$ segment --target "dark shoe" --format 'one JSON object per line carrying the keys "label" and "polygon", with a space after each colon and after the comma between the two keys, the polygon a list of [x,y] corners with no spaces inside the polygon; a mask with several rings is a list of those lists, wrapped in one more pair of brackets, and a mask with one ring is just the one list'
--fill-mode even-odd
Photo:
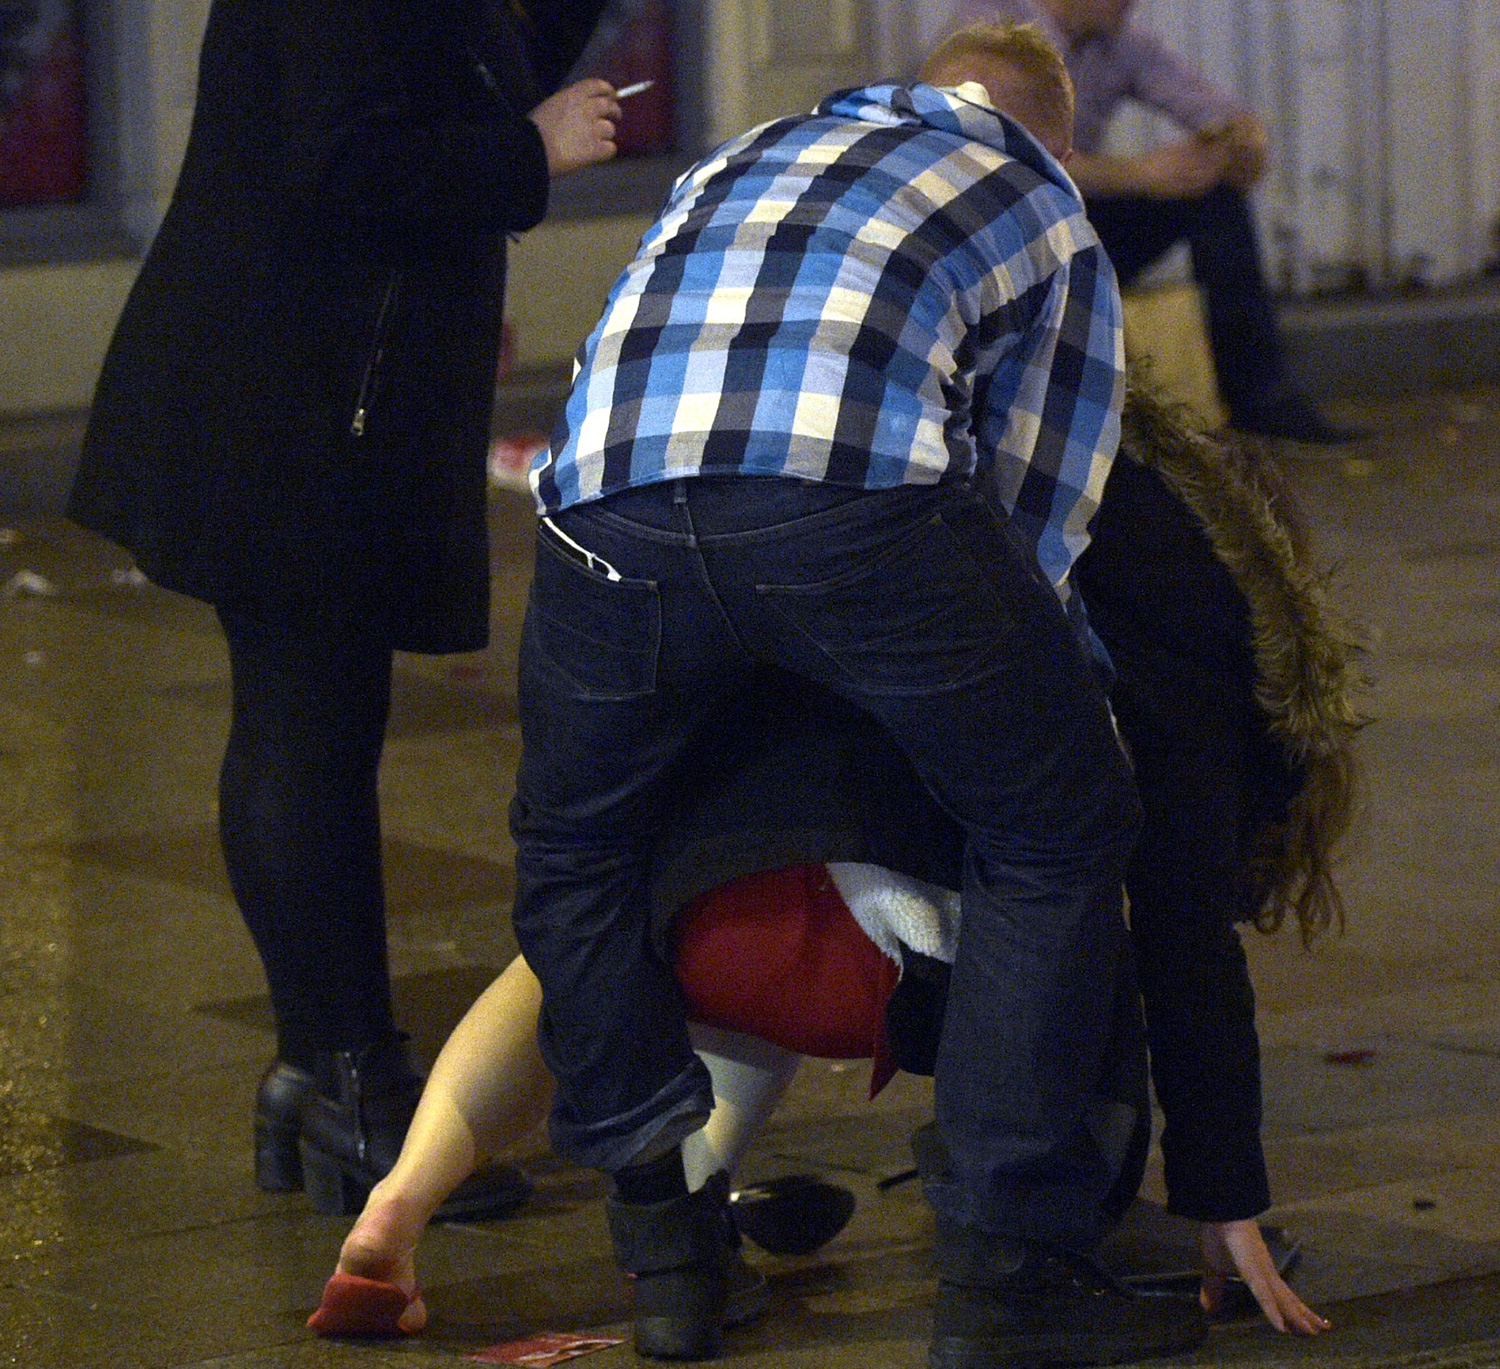
{"label": "dark shoe", "polygon": [[738,1230],[766,1252],[781,1256],[800,1256],[813,1253],[837,1236],[850,1219],[857,1203],[850,1190],[808,1175],[786,1175],[730,1193],[730,1209]]}
{"label": "dark shoe", "polygon": [[671,1359],[708,1359],[720,1354],[727,1310],[730,1268],[734,1262],[730,1241],[727,1176],[720,1172],[696,1192],[657,1203],[626,1203],[612,1196],[605,1204],[617,1265],[633,1277],[635,1348],[643,1357]]}
{"label": "dark shoe", "polygon": [[1058,1369],[1062,1366],[1107,1365],[1180,1353],[1197,1347],[1207,1336],[1207,1319],[1195,1298],[1135,1296],[1085,1258],[1054,1253],[1033,1245],[1013,1245],[986,1233],[939,1219],[936,1250],[939,1282],[929,1369]]}
{"label": "dark shoe", "polygon": [[[410,1062],[406,1037],[391,1037],[356,1050],[327,1053],[318,1059],[315,1091],[307,1097],[301,1112],[299,1147],[306,1190],[316,1212],[331,1215],[355,1215],[362,1209],[371,1188],[393,1168],[421,1094],[423,1081]],[[510,1165],[492,1164],[476,1172],[453,1192],[434,1216],[437,1221],[499,1217],[509,1214],[531,1195],[530,1179]]]}
{"label": "dark shoe", "polygon": [[303,1174],[298,1142],[302,1105],[316,1088],[315,1075],[278,1059],[268,1067],[259,1084],[254,1113],[254,1162],[256,1187],[267,1192],[294,1192],[303,1189]]}
{"label": "dark shoe", "polygon": [[1252,435],[1313,445],[1340,445],[1362,440],[1370,435],[1364,430],[1335,424],[1324,417],[1313,404],[1297,391],[1289,388],[1260,399],[1237,410],[1231,416],[1230,425],[1234,430]]}
{"label": "dark shoe", "polygon": [[[722,1225],[724,1250],[723,1258],[725,1275],[725,1302],[722,1321],[726,1328],[744,1325],[762,1316],[770,1305],[769,1284],[764,1274],[746,1261],[743,1254],[743,1237],[728,1204],[723,1207]],[[711,1181],[727,1191],[727,1175],[715,1175]],[[733,1195],[727,1196],[732,1203]]]}

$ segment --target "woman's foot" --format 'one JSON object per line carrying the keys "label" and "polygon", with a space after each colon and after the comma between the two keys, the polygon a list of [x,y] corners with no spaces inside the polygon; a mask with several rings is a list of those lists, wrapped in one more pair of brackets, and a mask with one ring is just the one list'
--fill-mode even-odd
{"label": "woman's foot", "polygon": [[377,1189],[342,1246],[337,1270],[325,1288],[323,1302],[307,1323],[320,1334],[335,1336],[391,1336],[419,1332],[427,1323],[427,1311],[415,1276],[414,1251],[422,1227],[401,1197],[383,1197]]}

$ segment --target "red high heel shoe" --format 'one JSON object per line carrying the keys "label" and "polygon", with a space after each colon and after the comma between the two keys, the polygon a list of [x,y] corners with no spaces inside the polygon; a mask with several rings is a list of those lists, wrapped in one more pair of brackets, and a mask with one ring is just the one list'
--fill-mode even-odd
{"label": "red high heel shoe", "polygon": [[410,1297],[395,1284],[337,1271],[327,1282],[320,1305],[308,1319],[307,1325],[320,1336],[335,1337],[393,1338],[414,1333],[400,1326],[400,1319],[410,1305],[421,1296],[419,1289]]}

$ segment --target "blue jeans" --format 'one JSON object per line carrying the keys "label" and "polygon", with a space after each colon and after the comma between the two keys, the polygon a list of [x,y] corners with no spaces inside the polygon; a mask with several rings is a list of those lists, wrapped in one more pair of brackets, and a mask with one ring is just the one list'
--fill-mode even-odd
{"label": "blue jeans", "polygon": [[589,559],[542,525],[520,652],[520,713],[524,747],[511,823],[517,846],[516,934],[545,994],[540,1033],[543,1053],[558,1082],[553,1144],[575,1162],[610,1171],[693,1130],[712,1105],[708,1076],[691,1052],[673,968],[653,954],[648,936],[647,855],[675,771],[754,665],[773,664],[841,694],[882,723],[966,834],[963,922],[936,1072],[936,1116],[952,1172],[927,1186],[930,1199],[946,1216],[999,1233],[1083,1248],[1094,1241],[1099,1200],[1110,1179],[1091,1108],[1112,1013],[1113,972],[1123,931],[1120,885],[1139,810],[1099,685],[1052,591],[977,492],[960,483],[871,493],[782,477],[697,478],[635,489],[563,512],[554,523]]}

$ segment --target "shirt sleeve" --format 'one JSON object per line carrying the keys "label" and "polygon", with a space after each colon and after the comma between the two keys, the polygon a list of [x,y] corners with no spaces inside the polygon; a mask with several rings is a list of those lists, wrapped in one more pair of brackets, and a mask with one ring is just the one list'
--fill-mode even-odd
{"label": "shirt sleeve", "polygon": [[1084,225],[1087,240],[1060,263],[1044,286],[1045,297],[1019,359],[1021,368],[1016,385],[991,386],[990,406],[1009,405],[996,454],[995,472],[1002,483],[1001,499],[1026,544],[1035,546],[1039,568],[1075,617],[1070,578],[1071,566],[1084,549],[1118,443],[1124,388],[1123,322],[1117,282],[1107,255]]}
{"label": "shirt sleeve", "polygon": [[1212,128],[1247,112],[1245,107],[1151,33],[1129,25],[1115,36],[1111,58],[1127,80],[1127,94],[1192,131]]}

